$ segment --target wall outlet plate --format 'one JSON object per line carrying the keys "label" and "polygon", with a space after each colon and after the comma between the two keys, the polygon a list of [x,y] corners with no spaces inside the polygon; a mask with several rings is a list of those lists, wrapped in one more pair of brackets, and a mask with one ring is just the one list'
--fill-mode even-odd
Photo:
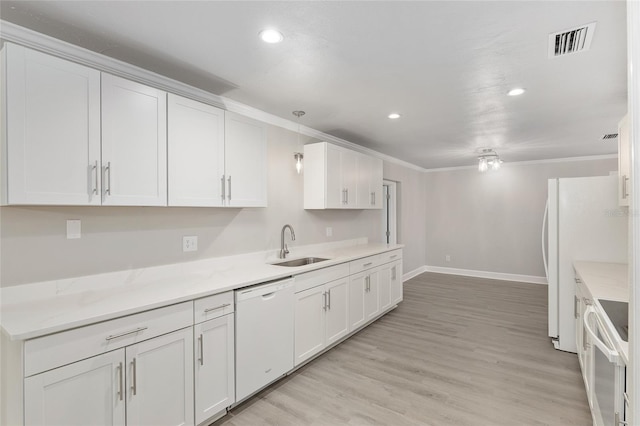
{"label": "wall outlet plate", "polygon": [[73,220],[67,220],[66,223],[66,238],[69,239],[80,239],[81,237],[81,220],[75,219],[71,219]]}
{"label": "wall outlet plate", "polygon": [[198,237],[196,236],[183,236],[183,252],[188,252],[197,251],[198,249]]}
{"label": "wall outlet plate", "polygon": [[327,237],[331,237],[332,235],[332,227],[326,227],[326,235]]}

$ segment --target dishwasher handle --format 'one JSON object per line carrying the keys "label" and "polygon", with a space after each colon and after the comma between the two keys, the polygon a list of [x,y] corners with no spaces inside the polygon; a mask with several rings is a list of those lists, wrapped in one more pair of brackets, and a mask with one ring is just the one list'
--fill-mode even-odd
{"label": "dishwasher handle", "polygon": [[293,281],[292,277],[287,279],[263,284],[235,291],[236,302],[241,303],[242,301],[258,297],[262,297],[264,299],[270,299],[276,292],[293,286]]}

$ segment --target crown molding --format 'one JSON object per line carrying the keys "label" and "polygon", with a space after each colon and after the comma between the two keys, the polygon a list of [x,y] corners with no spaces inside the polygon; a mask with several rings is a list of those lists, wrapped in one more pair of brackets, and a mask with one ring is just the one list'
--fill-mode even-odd
{"label": "crown molding", "polygon": [[54,38],[0,19],[0,40],[11,42],[36,50],[131,80],[233,112],[276,126],[295,132],[299,130],[301,134],[332,143],[379,158],[385,161],[423,172],[427,170],[419,166],[370,149],[306,126],[298,126],[297,122],[282,118],[250,106],[194,87],[159,74]]}

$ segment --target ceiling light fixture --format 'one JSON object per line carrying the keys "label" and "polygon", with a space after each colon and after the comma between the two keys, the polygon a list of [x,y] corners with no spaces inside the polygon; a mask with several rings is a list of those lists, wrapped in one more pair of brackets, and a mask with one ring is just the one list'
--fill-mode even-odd
{"label": "ceiling light fixture", "polygon": [[499,170],[503,161],[499,157],[497,153],[492,149],[489,148],[480,150],[480,155],[478,158],[479,162],[478,167],[479,172],[486,172],[490,166],[492,170]]}
{"label": "ceiling light fixture", "polygon": [[266,29],[259,32],[259,35],[262,40],[267,43],[271,43],[272,44],[282,42],[284,38],[283,34],[278,31],[274,29]]}
{"label": "ceiling light fixture", "polygon": [[[296,164],[295,165],[297,173],[300,174],[302,170],[303,166],[302,161],[304,157],[303,158],[303,153],[299,152],[294,152],[294,159],[296,160]],[[293,111],[292,114],[297,117],[298,125],[298,146],[300,146],[300,117],[305,115],[305,111],[299,110],[297,111]]]}
{"label": "ceiling light fixture", "polygon": [[401,117],[401,115],[397,113],[390,113],[388,116],[389,119],[397,119]]}
{"label": "ceiling light fixture", "polygon": [[511,89],[507,94],[509,96],[518,96],[523,94],[526,90],[523,88],[513,88],[515,89]]}

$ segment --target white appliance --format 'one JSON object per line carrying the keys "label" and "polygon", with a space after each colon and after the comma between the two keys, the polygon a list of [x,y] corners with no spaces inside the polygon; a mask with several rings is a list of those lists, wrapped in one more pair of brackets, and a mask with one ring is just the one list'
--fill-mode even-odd
{"label": "white appliance", "polygon": [[286,279],[235,291],[236,314],[236,398],[238,402],[277,379],[292,369],[294,365],[294,296],[293,278]]}
{"label": "white appliance", "polygon": [[[618,176],[608,176],[550,179],[548,183],[548,202],[543,223],[542,240],[543,257],[548,280],[548,334],[551,338],[556,349],[576,353],[575,326],[575,275],[572,263],[577,260],[622,263],[627,263],[627,213],[618,206],[617,190]],[[548,228],[544,225],[548,217]],[[548,244],[548,251],[544,249]]]}

